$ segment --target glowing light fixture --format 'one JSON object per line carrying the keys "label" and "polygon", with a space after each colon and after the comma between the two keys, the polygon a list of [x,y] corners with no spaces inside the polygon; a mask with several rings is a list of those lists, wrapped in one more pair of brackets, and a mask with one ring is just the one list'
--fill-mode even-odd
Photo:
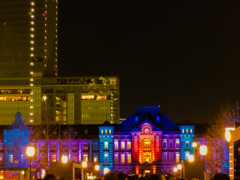
{"label": "glowing light fixture", "polygon": [[207,154],[207,146],[206,145],[202,145],[201,147],[200,145],[200,154],[203,155],[203,156]]}
{"label": "glowing light fixture", "polygon": [[100,166],[99,165],[95,165],[95,170],[98,171],[100,170]]}
{"label": "glowing light fixture", "polygon": [[197,145],[196,141],[195,143],[194,141],[192,144],[192,147],[194,147],[194,149]]}
{"label": "glowing light fixture", "polygon": [[33,157],[35,153],[35,148],[31,146],[27,147],[27,156],[29,157]]}
{"label": "glowing light fixture", "polygon": [[87,162],[85,161],[82,162],[82,167],[85,168],[87,167]]}
{"label": "glowing light fixture", "polygon": [[195,161],[194,160],[194,156],[193,155],[189,155],[188,157],[188,161],[191,162]]}
{"label": "glowing light fixture", "polygon": [[104,174],[108,173],[110,170],[108,168],[104,168]]}
{"label": "glowing light fixture", "polygon": [[177,167],[179,171],[180,170],[182,169],[182,165],[180,164],[179,163]]}
{"label": "glowing light fixture", "polygon": [[225,137],[228,143],[229,141],[230,143],[231,137],[231,132],[229,131],[233,131],[236,129],[233,127],[227,127],[229,128],[225,128]]}
{"label": "glowing light fixture", "polygon": [[47,97],[48,96],[43,96],[43,100],[46,101]]}
{"label": "glowing light fixture", "polygon": [[175,173],[177,172],[178,168],[176,167],[174,167],[173,170]]}
{"label": "glowing light fixture", "polygon": [[69,158],[65,155],[62,156],[62,161],[64,164],[67,163],[68,159]]}

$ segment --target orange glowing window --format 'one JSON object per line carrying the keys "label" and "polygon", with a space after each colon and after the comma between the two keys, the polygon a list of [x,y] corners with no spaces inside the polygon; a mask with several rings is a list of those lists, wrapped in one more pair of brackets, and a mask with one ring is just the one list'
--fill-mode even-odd
{"label": "orange glowing window", "polygon": [[131,163],[131,154],[128,154],[127,160],[128,158],[128,163]]}
{"label": "orange glowing window", "polygon": [[52,162],[56,162],[56,155],[52,155]]}
{"label": "orange glowing window", "polygon": [[107,149],[108,149],[108,142],[106,140],[104,143],[104,148]]}
{"label": "orange glowing window", "polygon": [[177,163],[180,162],[180,155],[178,154],[176,154],[176,161]]}
{"label": "orange glowing window", "polygon": [[127,142],[127,148],[130,149],[131,149],[131,142]]}
{"label": "orange glowing window", "polygon": [[145,141],[144,144],[144,150],[149,150],[151,146],[151,145],[150,141]]}
{"label": "orange glowing window", "polygon": [[123,154],[121,154],[121,163],[125,163],[125,155]]}
{"label": "orange glowing window", "polygon": [[125,142],[123,142],[125,141],[121,142],[121,149],[125,149]]}

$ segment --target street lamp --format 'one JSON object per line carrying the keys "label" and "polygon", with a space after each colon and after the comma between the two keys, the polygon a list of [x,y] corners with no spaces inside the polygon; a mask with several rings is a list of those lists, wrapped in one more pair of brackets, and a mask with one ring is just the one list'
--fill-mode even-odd
{"label": "street lamp", "polygon": [[182,164],[178,164],[177,168],[179,169],[177,170],[182,170],[182,179],[183,177],[183,173]]}
{"label": "street lamp", "polygon": [[229,128],[225,128],[225,137],[228,143],[229,141],[230,143],[231,137],[231,132],[229,131],[233,131],[236,129],[233,127],[227,127]]}
{"label": "street lamp", "polygon": [[66,179],[66,164],[68,161],[68,156],[64,155],[62,155],[62,163],[65,164],[64,176]]}
{"label": "street lamp", "polygon": [[202,145],[201,147],[200,145],[200,153],[203,157],[203,178],[204,180],[205,166],[204,158],[207,153],[207,146],[206,145]]}
{"label": "street lamp", "polygon": [[188,161],[191,162],[195,161],[194,160],[194,156],[193,155],[189,155],[188,157]]}
{"label": "street lamp", "polygon": [[31,174],[31,160],[35,153],[35,148],[31,146],[28,146],[27,149],[26,153],[30,160],[30,180],[32,179]]}
{"label": "street lamp", "polygon": [[85,180],[85,174],[84,170],[87,166],[87,162],[85,161],[83,161],[82,164],[83,170],[84,180]]}
{"label": "street lamp", "polygon": [[95,165],[94,169],[97,171],[99,171],[100,167],[99,165]]}
{"label": "street lamp", "polygon": [[108,173],[110,170],[108,168],[104,168],[104,174]]}

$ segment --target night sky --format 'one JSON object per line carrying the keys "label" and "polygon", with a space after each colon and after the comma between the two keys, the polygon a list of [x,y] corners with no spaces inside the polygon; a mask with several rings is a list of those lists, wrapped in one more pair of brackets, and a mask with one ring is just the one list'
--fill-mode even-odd
{"label": "night sky", "polygon": [[137,106],[152,106],[161,105],[161,111],[174,122],[182,122],[188,119],[192,122],[209,122],[214,120],[220,108],[228,103],[234,103],[239,100],[240,94],[240,1],[198,1],[168,0],[164,2],[152,0],[139,1],[93,0],[60,0],[59,5],[59,76],[118,76],[120,80],[120,89],[121,117],[125,118],[135,112]]}

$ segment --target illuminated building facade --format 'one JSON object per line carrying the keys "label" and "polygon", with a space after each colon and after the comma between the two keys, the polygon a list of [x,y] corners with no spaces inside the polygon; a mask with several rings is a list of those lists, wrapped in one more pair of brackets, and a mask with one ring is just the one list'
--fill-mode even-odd
{"label": "illuminated building facade", "polygon": [[38,125],[46,122],[56,124],[56,123],[63,124],[101,124],[107,120],[112,123],[118,123],[120,112],[119,77],[82,77],[60,78],[47,78],[34,78],[34,85],[29,85],[29,78],[0,78],[0,125],[12,125],[14,118],[14,114],[19,111],[27,124]]}
{"label": "illuminated building facade", "polygon": [[[154,107],[138,107],[137,112],[133,114],[120,124],[113,125],[107,121],[99,125],[73,125],[70,134],[75,134],[70,139],[66,138],[65,133],[69,126],[64,125],[58,126],[61,129],[55,128],[53,134],[53,138],[49,139],[48,148],[48,152],[46,146],[46,139],[38,139],[34,144],[36,148],[36,157],[35,161],[45,163],[48,157],[48,162],[60,162],[62,155],[68,155],[70,162],[77,162],[88,161],[88,171],[92,171],[95,164],[100,164],[100,174],[110,171],[113,172],[123,172],[126,174],[141,174],[145,175],[156,174],[157,172],[168,173],[182,161],[187,160],[187,156],[193,153],[192,142],[196,141],[201,142],[205,139],[198,137],[196,140],[195,133],[196,127],[191,124],[178,125],[174,123],[168,118],[160,112],[158,106]],[[14,166],[15,162],[12,156],[9,144],[13,143],[15,139],[8,140],[14,132],[19,132],[17,126],[12,130],[4,130],[4,139],[0,143],[0,147],[4,147],[4,153],[0,154],[2,161],[2,166],[7,167],[10,165]],[[18,112],[14,124],[22,124],[17,122],[22,122]],[[33,127],[38,129],[38,125]]]}
{"label": "illuminated building facade", "polygon": [[58,0],[17,0],[19,1],[12,0],[4,1],[0,1],[0,48],[0,78],[23,78],[46,77],[56,77],[58,72]]}

